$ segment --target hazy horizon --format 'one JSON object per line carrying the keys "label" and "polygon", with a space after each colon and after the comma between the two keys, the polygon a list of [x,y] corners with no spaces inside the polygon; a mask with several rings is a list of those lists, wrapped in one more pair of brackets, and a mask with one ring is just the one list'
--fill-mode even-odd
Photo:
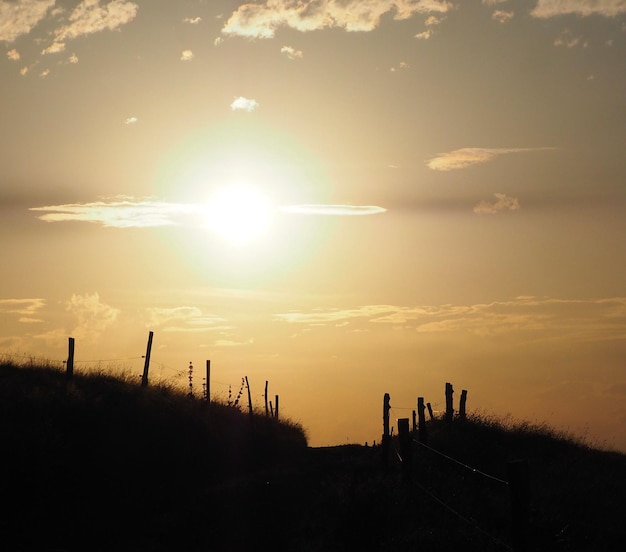
{"label": "hazy horizon", "polygon": [[188,363],[195,365],[198,393],[206,359],[212,360],[212,393],[223,397],[247,375],[255,403],[261,405],[265,380],[285,415],[303,424],[313,446],[378,440],[382,431],[382,396],[390,392],[394,417],[409,417],[419,395],[443,411],[445,381],[468,392],[468,409],[551,425],[626,453],[626,3],[622,0],[271,0],[250,2],[187,0],[0,0],[0,189],[1,231],[0,354],[65,360],[68,336],[76,338],[76,366],[120,363],[141,374],[148,332],[154,331],[151,374],[186,385]]}

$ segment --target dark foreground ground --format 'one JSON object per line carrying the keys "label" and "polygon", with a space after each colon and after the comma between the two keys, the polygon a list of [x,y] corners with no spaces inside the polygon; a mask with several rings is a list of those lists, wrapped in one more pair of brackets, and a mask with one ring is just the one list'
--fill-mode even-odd
{"label": "dark foreground ground", "polygon": [[496,421],[477,417],[446,424],[443,420],[428,421],[429,449],[412,442],[410,471],[398,459],[398,441],[394,440],[385,466],[381,448],[352,445],[322,448],[309,448],[300,426],[277,422],[224,405],[202,405],[166,390],[137,390],[137,386],[107,378],[78,380],[69,387],[61,375],[0,365],[0,551],[187,551],[191,552],[260,550],[318,552],[349,551],[504,551],[512,549],[510,494],[506,484],[508,463],[520,459],[528,461],[530,508],[527,535],[529,551],[622,551],[626,540],[626,455],[594,449],[541,427],[505,426]]}

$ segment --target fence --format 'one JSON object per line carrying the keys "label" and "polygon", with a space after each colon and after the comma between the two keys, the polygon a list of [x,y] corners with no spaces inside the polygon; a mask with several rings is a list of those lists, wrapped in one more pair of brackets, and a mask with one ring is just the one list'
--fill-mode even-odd
{"label": "fence", "polygon": [[[64,362],[67,384],[72,387],[75,371],[75,363],[80,362],[110,362],[143,359],[143,372],[141,376],[141,387],[148,387],[151,361],[151,352],[155,332],[149,331],[145,356],[122,359],[114,359],[91,361],[75,361],[75,340],[72,336],[68,338],[68,355]],[[246,390],[248,399],[248,410],[251,417],[253,414],[252,395],[247,375],[243,379],[236,401],[231,400],[231,384],[226,384],[212,380],[216,383],[221,383],[228,386],[229,392],[227,404],[231,406],[239,406],[239,396]],[[265,391],[263,396],[265,403],[265,416],[279,419],[279,394],[275,395],[273,404],[268,398],[268,381],[265,381]],[[211,361],[206,359],[206,374],[203,380],[203,397],[207,402],[211,402]],[[188,396],[194,398],[193,387],[193,365],[190,361],[188,371],[189,389]],[[37,360],[30,356],[18,355],[3,353],[6,357],[23,357],[32,360]],[[48,363],[49,359],[38,359],[43,363]],[[177,375],[185,374],[185,370],[180,370]]]}
{"label": "fence", "polygon": [[[408,485],[423,493],[457,517],[465,522],[503,548],[515,552],[528,552],[528,545],[530,501],[528,463],[525,459],[508,462],[506,466],[507,480],[503,479],[471,466],[428,445],[428,431],[426,423],[424,397],[419,397],[417,401],[417,415],[413,410],[413,432],[409,431],[409,418],[401,418],[397,419],[399,450],[395,451],[401,466],[403,480]],[[418,450],[448,464],[450,463],[508,491],[510,530],[508,544],[481,527],[467,516],[461,513],[422,484],[417,481],[413,455]],[[387,466],[389,462],[391,439],[389,416],[391,410],[390,397],[387,392],[383,399],[383,418],[382,457],[383,466]],[[453,385],[446,382],[446,409],[444,420],[447,425],[455,421],[453,405]],[[467,391],[463,389],[457,421],[466,421],[466,409]],[[432,409],[428,403],[431,420],[434,420]],[[416,416],[420,422],[416,428]],[[416,433],[418,438],[413,438]]]}

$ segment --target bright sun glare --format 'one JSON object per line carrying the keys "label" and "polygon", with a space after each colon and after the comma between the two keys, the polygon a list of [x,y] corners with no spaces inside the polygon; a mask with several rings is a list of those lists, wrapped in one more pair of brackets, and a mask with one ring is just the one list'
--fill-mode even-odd
{"label": "bright sun glare", "polygon": [[228,241],[241,244],[258,240],[265,235],[270,225],[272,208],[269,201],[259,190],[243,185],[232,185],[219,189],[210,199],[207,206],[206,227]]}

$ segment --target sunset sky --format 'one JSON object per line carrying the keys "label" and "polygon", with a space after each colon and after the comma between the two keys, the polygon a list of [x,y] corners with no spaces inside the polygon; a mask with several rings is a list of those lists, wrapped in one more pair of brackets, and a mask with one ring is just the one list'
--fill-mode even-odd
{"label": "sunset sky", "polygon": [[149,331],[154,331],[151,376],[186,386],[189,362],[196,368],[194,390],[200,395],[205,360],[212,360],[211,394],[224,399],[247,375],[255,404],[262,407],[266,379],[271,399],[279,394],[281,413],[306,427],[311,446],[379,441],[382,430],[382,398],[391,394],[392,418],[409,417],[419,395],[443,411],[445,382],[468,392],[468,410],[554,425],[597,444],[626,451],[626,0],[178,0],[0,0],[0,356],[65,360],[70,336],[76,339],[76,369],[125,367],[140,376]]}

